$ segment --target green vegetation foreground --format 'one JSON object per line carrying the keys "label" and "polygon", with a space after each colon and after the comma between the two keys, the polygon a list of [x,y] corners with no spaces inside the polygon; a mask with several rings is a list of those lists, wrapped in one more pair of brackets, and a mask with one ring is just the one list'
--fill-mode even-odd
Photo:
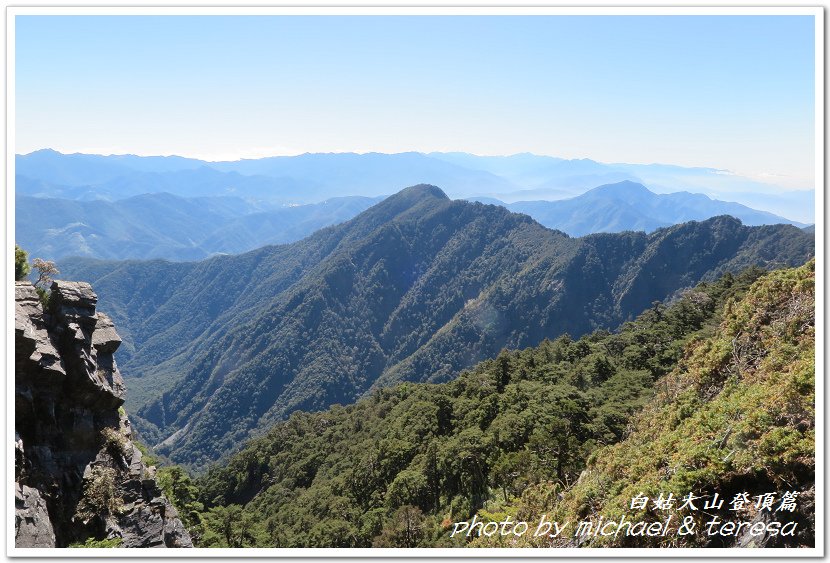
{"label": "green vegetation foreground", "polygon": [[[171,483],[187,493],[177,501],[203,546],[257,547],[464,546],[469,538],[449,539],[453,522],[473,517],[496,520],[505,514],[537,518],[542,511],[576,519],[597,510],[622,511],[633,495],[681,488],[729,493],[734,489],[788,484],[806,490],[812,486],[814,462],[813,261],[801,268],[770,273],[745,292],[761,271],[752,270],[695,288],[670,305],[656,304],[616,334],[596,333],[574,341],[565,336],[522,351],[505,352],[444,384],[404,384],[380,391],[356,404],[313,414],[297,413],[249,445],[222,467],[215,467],[194,486],[181,472]],[[810,537],[800,536],[797,545],[808,545]],[[533,541],[523,540],[506,545],[532,545]],[[633,432],[627,431],[635,414]]]}

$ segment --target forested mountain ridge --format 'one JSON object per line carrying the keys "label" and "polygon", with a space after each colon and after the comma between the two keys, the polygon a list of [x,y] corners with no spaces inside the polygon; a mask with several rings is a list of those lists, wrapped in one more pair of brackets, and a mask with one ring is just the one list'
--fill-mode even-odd
{"label": "forested mountain ridge", "polygon": [[[250,201],[239,196],[181,197],[168,193],[149,193],[111,201],[97,199],[91,201],[17,195],[15,200],[16,240],[37,257],[53,260],[74,256],[116,260],[140,259],[199,260],[218,254],[244,252],[269,244],[279,244],[297,241],[321,228],[348,220],[382,199],[357,196],[339,197],[312,204],[292,205]],[[659,195],[632,181],[595,188],[576,198],[553,201],[522,201],[508,204],[492,198],[477,198],[472,200],[501,205],[512,211],[527,214],[546,227],[563,231],[572,236],[581,236],[592,233],[643,230],[647,232],[691,220],[703,220],[720,215],[732,215],[747,225],[780,224],[802,225],[772,214],[753,210],[738,204],[712,200],[701,194],[677,193]]]}
{"label": "forested mountain ridge", "polygon": [[720,215],[733,215],[747,225],[787,223],[803,226],[777,214],[812,222],[812,200],[791,191],[789,205],[778,202],[771,207],[763,195],[756,194],[776,215],[732,202],[713,200],[701,193],[676,192],[691,187],[683,181],[684,175],[725,179],[714,170],[670,167],[671,175],[661,178],[662,187],[625,169],[588,160],[565,160],[525,154],[508,157],[478,157],[460,154],[316,154],[214,163],[186,158],[70,154],[44,150],[16,157],[16,240],[36,256],[50,261],[76,256],[104,259],[144,259],[197,260],[222,253],[246,252],[264,245],[293,242],[311,234],[314,230],[350,219],[381,198],[406,185],[424,183],[441,185],[450,196],[503,205],[512,211],[527,213],[544,226],[578,236],[596,232],[648,231],[691,220],[703,220]]}
{"label": "forested mountain ridge", "polygon": [[[462,373],[455,381],[436,385],[407,383],[379,390],[356,403],[316,413],[296,412],[198,480],[200,499],[209,510],[202,515],[202,539],[207,546],[310,547],[414,547],[468,545],[463,534],[451,540],[452,523],[476,517],[483,521],[522,520],[537,523],[541,515],[573,522],[601,514],[612,520],[627,510],[631,497],[641,492],[653,497],[659,492],[728,492],[745,486],[755,494],[768,484],[805,491],[798,520],[809,514],[813,456],[812,286],[813,262],[800,268],[766,274],[755,268],[695,287],[670,305],[655,304],[615,334],[597,332],[575,341],[566,336],[520,351],[506,351]],[[499,546],[550,545],[550,541],[507,536],[473,542]],[[638,538],[612,543],[617,546],[672,546],[671,537]],[[784,545],[795,546],[809,540],[810,528],[805,522],[805,534]],[[229,533],[223,535],[218,526],[234,514]],[[708,538],[702,534],[687,540],[703,546]],[[554,545],[577,546],[567,538]],[[646,514],[647,522],[666,517]]]}
{"label": "forested mountain ridge", "polygon": [[524,347],[567,332],[577,337],[598,328],[614,328],[651,304],[699,281],[754,264],[770,267],[800,263],[813,255],[813,237],[792,226],[745,227],[730,216],[644,233],[603,234],[574,239],[500,207],[450,200],[435,186],[415,186],[389,198],[342,225],[323,230],[297,243],[189,264],[84,261],[61,265],[70,277],[94,282],[134,353],[123,361],[124,373],[145,376],[145,387],[169,386],[163,396],[140,409],[146,435],[167,440],[160,450],[174,459],[199,466],[233,449],[253,431],[266,427],[296,409],[320,410],[334,403],[351,403],[373,387],[404,381],[446,381],[466,367],[497,355],[500,349]]}

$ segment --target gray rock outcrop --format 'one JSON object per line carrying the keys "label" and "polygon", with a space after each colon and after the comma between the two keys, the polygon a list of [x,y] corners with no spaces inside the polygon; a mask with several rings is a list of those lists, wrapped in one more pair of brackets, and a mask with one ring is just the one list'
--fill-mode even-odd
{"label": "gray rock outcrop", "polygon": [[16,547],[32,548],[47,547],[54,547],[56,543],[55,535],[45,502],[38,490],[15,483],[15,511]]}
{"label": "gray rock outcrop", "polygon": [[52,284],[48,310],[44,311],[35,288],[29,282],[15,282],[15,547],[62,547],[92,539],[112,539],[122,547],[192,547],[191,540],[176,511],[157,486],[154,468],[146,465],[133,441],[130,423],[122,408],[125,388],[113,356],[121,341],[110,318],[96,310],[97,297],[88,283],[56,281]]}

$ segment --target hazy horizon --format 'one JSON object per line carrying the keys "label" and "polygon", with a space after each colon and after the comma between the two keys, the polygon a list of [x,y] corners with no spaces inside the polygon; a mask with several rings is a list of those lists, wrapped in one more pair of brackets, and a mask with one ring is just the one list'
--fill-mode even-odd
{"label": "hazy horizon", "polygon": [[[601,161],[587,156],[583,157],[565,158],[560,156],[535,153],[527,151],[504,154],[479,154],[463,150],[433,151],[428,152],[413,150],[407,150],[392,152],[347,150],[343,151],[307,152],[288,154],[274,154],[257,157],[212,160],[184,153],[150,154],[143,154],[136,152],[88,152],[80,151],[66,152],[50,147],[43,147],[24,153],[16,152],[15,156],[27,156],[34,153],[45,151],[50,151],[65,155],[84,155],[109,157],[128,156],[134,156],[144,158],[165,157],[176,157],[213,163],[235,162],[273,158],[287,158],[308,155],[387,155],[418,154],[426,156],[433,154],[461,154],[484,158],[507,158],[521,156],[529,156],[567,161],[589,161],[608,166],[637,166],[676,167],[688,170],[706,170],[718,174],[742,176],[731,170],[702,165],[698,166],[684,166],[669,162],[611,162]],[[787,191],[815,191],[813,187],[790,188],[760,179],[752,179],[757,183],[776,188],[781,188]]]}
{"label": "hazy horizon", "polygon": [[215,162],[310,153],[464,152],[480,155],[534,154],[607,163],[670,163],[677,166],[714,168],[791,189],[812,189],[815,181],[815,45],[813,16],[632,16],[153,16],[15,16],[16,152],[22,154],[47,146],[64,153],[176,155]]}
{"label": "hazy horizon", "polygon": [[[632,164],[646,166],[656,165],[661,166],[681,166],[668,162],[637,162],[603,161],[587,156],[579,156],[567,158],[552,154],[543,154],[530,151],[521,151],[502,153],[478,153],[462,149],[435,151],[407,150],[393,151],[365,150],[310,151],[276,154],[268,154],[257,157],[247,157],[232,159],[215,159],[203,158],[194,154],[189,154],[185,151],[177,153],[145,153],[133,151],[123,152],[91,152],[78,150],[69,152],[51,147],[41,147],[24,152],[16,152],[16,156],[23,156],[42,151],[53,151],[64,155],[81,154],[101,156],[173,157],[178,157],[209,162],[233,162],[241,160],[254,160],[266,158],[290,157],[314,154],[324,155],[345,154],[363,155],[376,154],[390,155],[407,154],[464,154],[486,158],[506,158],[525,155],[546,158],[577,161],[592,161],[603,164],[612,165]],[[702,165],[700,166],[682,166],[682,168],[715,170],[726,172],[734,171]]]}

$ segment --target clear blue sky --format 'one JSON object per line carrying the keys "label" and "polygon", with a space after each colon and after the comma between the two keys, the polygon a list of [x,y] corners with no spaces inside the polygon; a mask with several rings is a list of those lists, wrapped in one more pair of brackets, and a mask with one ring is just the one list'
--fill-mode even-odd
{"label": "clear blue sky", "polygon": [[396,16],[20,16],[16,17],[16,153],[48,147],[67,152],[174,154],[219,159],[326,151],[465,151],[480,154],[509,154],[526,151],[570,158],[585,157],[606,162],[657,162],[725,168],[754,177],[769,175],[784,185],[812,187],[814,162],[814,25],[812,17],[778,16]]}

